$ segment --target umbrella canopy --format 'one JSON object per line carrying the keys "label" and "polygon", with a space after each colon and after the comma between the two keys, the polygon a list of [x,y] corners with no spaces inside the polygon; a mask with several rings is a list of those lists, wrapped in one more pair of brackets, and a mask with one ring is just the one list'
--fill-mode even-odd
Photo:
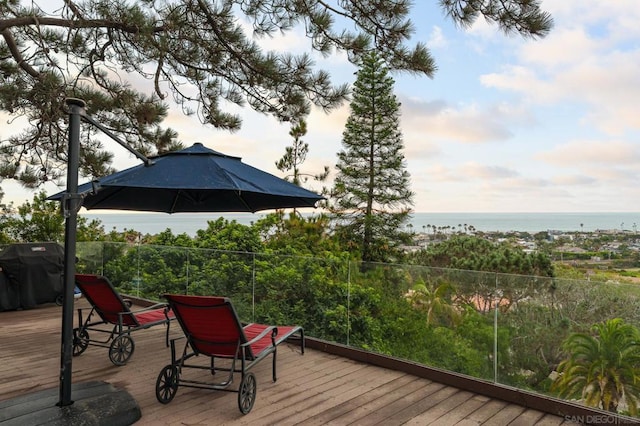
{"label": "umbrella canopy", "polygon": [[[112,209],[174,213],[183,212],[252,212],[279,208],[312,207],[323,197],[280,178],[243,163],[240,158],[223,154],[205,147],[200,143],[195,143],[192,147],[151,158],[150,165],[142,164],[79,186],[78,193],[83,194],[82,206],[88,209]],[[52,200],[61,199],[65,193],[61,192],[48,198]]]}

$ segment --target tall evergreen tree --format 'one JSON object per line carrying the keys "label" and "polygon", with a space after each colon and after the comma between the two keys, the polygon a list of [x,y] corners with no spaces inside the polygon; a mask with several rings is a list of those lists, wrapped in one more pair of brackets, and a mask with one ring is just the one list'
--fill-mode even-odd
{"label": "tall evergreen tree", "polygon": [[401,229],[408,223],[414,196],[409,188],[410,180],[403,153],[404,146],[399,128],[399,104],[393,92],[394,82],[388,67],[379,55],[374,51],[364,56],[353,90],[353,99],[350,106],[351,112],[346,124],[342,142],[343,148],[338,154],[337,173],[332,194],[333,200],[330,210],[337,220],[338,232],[344,239],[360,248],[363,261],[387,261],[394,249],[407,236]]}

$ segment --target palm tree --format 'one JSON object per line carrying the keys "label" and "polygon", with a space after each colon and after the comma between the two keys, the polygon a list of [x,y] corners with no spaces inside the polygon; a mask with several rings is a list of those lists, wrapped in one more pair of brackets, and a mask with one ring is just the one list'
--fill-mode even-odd
{"label": "palm tree", "polygon": [[592,333],[573,333],[563,343],[563,349],[569,357],[560,363],[558,369],[559,375],[552,385],[552,391],[556,391],[560,397],[583,399],[585,404],[616,413],[621,399],[625,400],[628,411],[633,415],[637,414],[640,395],[640,332],[634,326],[627,324],[619,317],[595,325],[591,328]]}
{"label": "palm tree", "polygon": [[459,324],[461,320],[461,314],[457,308],[451,303],[450,297],[453,292],[451,284],[447,283],[443,283],[433,289],[428,288],[425,282],[417,282],[409,293],[409,299],[414,307],[426,313],[426,322],[428,326],[432,324],[436,318],[438,318],[453,325]]}

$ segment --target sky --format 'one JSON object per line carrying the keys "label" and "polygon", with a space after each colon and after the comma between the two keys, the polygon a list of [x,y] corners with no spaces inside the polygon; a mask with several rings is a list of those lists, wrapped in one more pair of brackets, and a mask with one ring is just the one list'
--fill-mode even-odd
{"label": "sky", "polygon": [[[555,28],[542,40],[504,34],[481,19],[469,29],[460,29],[444,16],[435,0],[416,0],[411,17],[416,29],[412,42],[426,42],[439,68],[433,78],[394,73],[394,91],[401,105],[400,124],[416,212],[640,212],[640,183],[637,172],[640,162],[640,9],[637,0],[542,0],[542,8],[552,14]],[[188,146],[196,141],[223,153],[242,157],[244,162],[279,176],[284,176],[274,165],[291,143],[290,125],[246,109],[239,110],[243,119],[243,129],[235,133],[221,131],[180,114],[179,108],[173,108],[165,124],[177,130],[181,141]],[[309,129],[303,140],[309,144],[309,152],[301,172],[317,174],[327,165],[335,172],[336,153],[342,149],[342,135],[349,112],[349,102],[329,114],[315,109],[307,119]],[[316,66],[328,70],[336,84],[355,82],[357,68],[347,62],[345,55],[333,55],[327,58],[316,56]],[[262,41],[265,49],[311,52],[309,43],[299,31]],[[34,195],[4,180],[4,202],[23,203]],[[117,169],[134,166],[139,162],[113,141]],[[302,186],[317,191],[324,185],[310,180]],[[59,188],[46,187],[48,193],[58,192]]]}

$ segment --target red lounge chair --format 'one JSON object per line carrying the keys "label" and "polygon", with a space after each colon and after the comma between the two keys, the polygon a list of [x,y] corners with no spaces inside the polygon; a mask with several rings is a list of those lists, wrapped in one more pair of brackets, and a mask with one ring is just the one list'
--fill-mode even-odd
{"label": "red lounge chair", "polygon": [[[166,404],[173,399],[179,386],[237,392],[239,410],[246,415],[252,408],[255,401],[257,388],[255,375],[249,371],[254,365],[271,354],[273,355],[272,366],[273,381],[276,382],[276,353],[278,345],[289,338],[299,338],[301,353],[304,354],[304,333],[301,326],[271,326],[253,323],[243,326],[229,298],[205,296],[165,295],[184,332],[186,340],[181,356],[177,357],[175,344],[178,339],[171,339],[172,362],[161,370],[156,383],[156,396],[159,402]],[[213,377],[218,371],[229,372],[220,381],[180,378],[187,368],[208,370]],[[197,365],[188,359],[199,355],[203,355],[211,358],[210,365]],[[241,379],[238,388],[230,389],[234,373],[241,373]],[[214,367],[215,358],[227,359],[225,367]]]}
{"label": "red lounge chair", "polygon": [[[175,317],[166,303],[161,303],[142,309],[134,311],[130,310],[131,303],[122,299],[108,279],[102,276],[86,274],[76,274],[76,285],[92,306],[86,320],[83,319],[82,308],[78,309],[79,326],[73,330],[73,356],[77,356],[83,353],[89,345],[109,348],[109,358],[114,365],[120,366],[126,364],[134,351],[135,345],[130,333],[135,331],[145,329],[162,324],[166,324],[167,328],[165,341],[169,346],[169,324]],[[105,339],[101,340],[90,337],[89,332],[107,335]],[[95,313],[99,317],[92,321]]]}

